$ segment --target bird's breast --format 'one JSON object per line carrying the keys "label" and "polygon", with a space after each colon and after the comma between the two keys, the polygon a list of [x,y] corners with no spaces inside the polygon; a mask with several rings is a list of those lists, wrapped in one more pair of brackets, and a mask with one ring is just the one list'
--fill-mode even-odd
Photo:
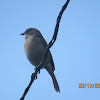
{"label": "bird's breast", "polygon": [[37,66],[38,66],[38,65],[40,62],[43,56],[44,50],[45,50],[41,45],[39,42],[40,41],[36,41],[38,40],[33,38],[35,37],[30,37],[26,39],[25,42],[24,47],[25,53],[28,59],[32,65]]}

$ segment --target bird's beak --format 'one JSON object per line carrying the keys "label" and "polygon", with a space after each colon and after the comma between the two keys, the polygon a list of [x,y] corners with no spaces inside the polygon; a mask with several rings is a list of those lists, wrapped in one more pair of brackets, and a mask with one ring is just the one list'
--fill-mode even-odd
{"label": "bird's beak", "polygon": [[24,35],[26,33],[22,33],[19,35]]}

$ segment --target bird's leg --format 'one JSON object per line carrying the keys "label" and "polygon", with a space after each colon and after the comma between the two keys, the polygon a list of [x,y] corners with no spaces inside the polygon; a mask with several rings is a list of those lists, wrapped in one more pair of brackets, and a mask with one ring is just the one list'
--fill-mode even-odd
{"label": "bird's leg", "polygon": [[[33,69],[36,70],[38,68],[36,67]],[[40,68],[38,72],[39,74],[40,72]]]}
{"label": "bird's leg", "polygon": [[40,70],[39,68],[39,72],[40,74]]}

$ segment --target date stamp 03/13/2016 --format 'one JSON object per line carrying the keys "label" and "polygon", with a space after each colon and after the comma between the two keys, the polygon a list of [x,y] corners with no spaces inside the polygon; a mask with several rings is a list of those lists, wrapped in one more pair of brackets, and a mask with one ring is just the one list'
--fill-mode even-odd
{"label": "date stamp 03/13/2016", "polygon": [[79,88],[100,88],[100,83],[93,83],[95,84],[90,83],[86,84],[87,83],[83,84],[85,83],[79,83]]}

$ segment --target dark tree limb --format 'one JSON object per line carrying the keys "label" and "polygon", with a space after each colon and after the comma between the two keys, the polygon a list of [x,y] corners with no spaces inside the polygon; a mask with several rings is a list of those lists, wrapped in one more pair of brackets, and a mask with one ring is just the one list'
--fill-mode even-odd
{"label": "dark tree limb", "polygon": [[26,89],[25,90],[23,95],[20,100],[24,100],[24,99],[32,84],[35,79],[35,78],[37,75],[37,74],[42,67],[44,63],[47,56],[47,54],[49,50],[56,40],[57,38],[58,31],[61,18],[64,11],[67,7],[70,0],[67,0],[65,4],[63,6],[57,18],[56,26],[55,27],[54,34],[52,38],[52,39],[47,46],[46,51],[45,49],[44,55],[40,63],[36,69],[34,73],[32,73],[30,82]]}

